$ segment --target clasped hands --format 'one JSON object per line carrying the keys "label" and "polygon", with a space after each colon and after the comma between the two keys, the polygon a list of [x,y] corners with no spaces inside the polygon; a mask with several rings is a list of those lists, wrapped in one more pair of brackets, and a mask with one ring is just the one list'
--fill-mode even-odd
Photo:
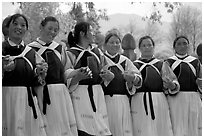
{"label": "clasped hands", "polygon": [[75,78],[76,78],[77,81],[80,81],[85,79],[92,78],[92,72],[88,66],[87,67],[83,67],[76,69],[72,72],[72,76]]}
{"label": "clasped hands", "polygon": [[137,85],[139,83],[140,79],[139,77],[135,75],[135,72],[131,71],[125,71],[123,74],[124,78],[126,81],[129,88],[131,88],[133,85]]}
{"label": "clasped hands", "polygon": [[45,85],[45,78],[47,75],[48,65],[44,60],[41,62],[36,64],[36,73],[38,77],[38,81],[41,85]]}
{"label": "clasped hands", "polygon": [[176,85],[173,81],[173,80],[166,76],[166,77],[163,78],[163,87],[168,89],[172,90],[176,89]]}
{"label": "clasped hands", "polygon": [[3,71],[7,71],[8,72],[13,71],[15,67],[15,63],[13,59],[12,59],[10,55],[5,55],[7,56],[3,56],[2,59],[2,63]]}
{"label": "clasped hands", "polygon": [[36,74],[41,76],[44,77],[47,75],[48,65],[44,60],[41,62],[36,64]]}
{"label": "clasped hands", "polygon": [[103,81],[107,81],[108,82],[113,81],[111,80],[115,77],[114,72],[113,74],[110,70],[106,69],[102,69],[104,70],[101,70],[100,74],[99,74]]}

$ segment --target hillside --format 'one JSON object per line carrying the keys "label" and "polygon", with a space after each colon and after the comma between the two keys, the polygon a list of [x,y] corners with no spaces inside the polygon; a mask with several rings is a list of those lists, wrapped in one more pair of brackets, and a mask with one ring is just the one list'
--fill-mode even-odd
{"label": "hillside", "polygon": [[[147,22],[142,20],[142,17],[135,14],[114,14],[109,16],[109,20],[107,21],[101,20],[99,21],[99,25],[101,26],[100,30],[102,34],[104,34],[109,30],[115,27],[115,28],[119,28],[128,26],[131,23],[129,22],[134,22],[135,26],[138,30],[142,30],[142,32],[139,33],[141,33],[143,32],[143,28],[145,31],[145,29]],[[155,56],[159,58],[164,59],[172,55],[173,53],[171,45],[168,41],[168,35],[170,27],[170,23],[168,22],[164,22],[161,24],[158,23],[158,29],[159,33],[158,40],[155,40],[156,45],[155,50]],[[135,50],[139,58],[140,53],[137,46],[137,48]],[[139,37],[138,37],[134,39],[136,40],[136,42],[137,44]],[[140,37],[140,34],[139,35]]]}
{"label": "hillside", "polygon": [[[99,21],[99,25],[101,26],[100,31],[101,31],[103,35],[104,34],[109,30],[115,27],[118,28],[128,26],[128,23],[129,25],[131,21],[132,22],[136,25],[134,26],[137,27],[141,29],[144,29],[146,25],[146,21],[143,21],[141,16],[134,14],[122,14],[118,13],[120,14],[115,14],[109,15],[109,19],[108,21],[102,20]],[[170,27],[170,23],[168,22],[163,22],[163,24],[159,26],[160,29],[166,33],[168,33],[168,31]]]}

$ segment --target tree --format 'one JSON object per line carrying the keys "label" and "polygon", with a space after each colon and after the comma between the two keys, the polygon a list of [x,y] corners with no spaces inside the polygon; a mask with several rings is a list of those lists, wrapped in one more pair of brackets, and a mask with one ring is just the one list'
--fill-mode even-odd
{"label": "tree", "polygon": [[118,35],[120,38],[121,40],[123,36],[122,34],[118,28],[115,27],[113,28],[108,31],[107,32],[105,35],[105,36],[109,34],[109,33],[113,33]]}
{"label": "tree", "polygon": [[145,35],[148,35],[154,38],[158,36],[159,30],[158,24],[156,23],[151,22],[151,20],[150,18],[147,22],[145,30]]}
{"label": "tree", "polygon": [[[202,38],[202,13],[198,9],[188,6],[184,6],[177,10],[177,11],[173,16],[173,21],[171,24],[171,28],[172,28],[170,32],[170,37],[171,35],[170,41],[173,41],[177,36],[182,35],[187,36],[190,42],[190,45],[192,45],[192,47],[190,50],[195,51],[197,45],[201,42]],[[192,51],[188,51],[190,52]]]}
{"label": "tree", "polygon": [[40,22],[47,16],[55,16],[56,14],[57,8],[59,7],[59,3],[53,2],[19,2],[20,6],[19,7],[22,13],[23,14],[27,17],[29,24],[29,29],[28,34],[25,39],[25,42],[29,43],[30,42],[36,39],[39,35],[40,29],[39,30]]}
{"label": "tree", "polygon": [[[167,9],[167,13],[173,13],[173,11],[181,6],[183,4],[180,2],[152,2],[152,6],[154,10],[152,12],[149,16],[143,17],[143,20],[150,19],[153,23],[157,22],[162,23],[161,20],[162,16],[163,16],[158,7],[161,5],[162,5]],[[135,4],[135,2],[131,2],[131,4]],[[142,4],[142,2],[139,3]]]}
{"label": "tree", "polygon": [[84,19],[84,17],[85,13],[83,13],[82,4],[79,2],[74,2],[69,5],[72,5],[71,11],[69,12],[70,14],[73,18],[75,20],[78,22],[85,20]]}
{"label": "tree", "polygon": [[136,19],[131,19],[130,18],[129,23],[125,29],[125,33],[129,32],[129,33],[133,35],[133,36],[137,34],[138,30],[137,32],[138,28],[136,26],[137,24]]}
{"label": "tree", "polygon": [[[66,36],[70,30],[72,30],[77,21],[81,21],[85,19],[86,19],[90,22],[91,22],[95,30],[98,31],[100,27],[98,23],[99,18],[100,19],[108,19],[106,12],[107,11],[102,9],[96,10],[94,7],[94,3],[92,2],[80,3],[82,2],[31,2],[18,2],[21,13],[25,15],[28,19],[29,23],[29,29],[28,34],[25,39],[26,42],[30,42],[36,39],[37,35],[38,37],[40,32],[39,27],[41,20],[47,16],[53,16],[57,18],[60,24],[60,29],[59,34],[56,38],[56,39],[59,43],[63,38],[63,40],[66,44],[67,39]],[[60,4],[64,4],[68,6],[67,7],[69,10],[71,6],[71,8],[70,12],[64,13],[61,11],[59,6]],[[86,12],[84,12],[82,7],[83,3],[87,5],[86,10]]]}
{"label": "tree", "polygon": [[[108,20],[107,11],[106,9],[100,9],[98,10],[94,8],[95,4],[92,2],[83,2],[85,3],[77,2],[73,2],[69,4],[72,5],[72,9],[71,9],[70,13],[77,22],[82,21],[87,21],[91,23],[96,33],[100,32],[99,31],[100,26],[99,25],[98,21],[101,19]],[[85,5],[85,10],[84,12],[82,6]]]}

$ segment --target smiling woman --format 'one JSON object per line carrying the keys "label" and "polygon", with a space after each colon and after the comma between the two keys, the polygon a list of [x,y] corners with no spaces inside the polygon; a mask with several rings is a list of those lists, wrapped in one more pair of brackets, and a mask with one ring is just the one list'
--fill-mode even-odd
{"label": "smiling woman", "polygon": [[67,78],[65,73],[69,65],[69,62],[67,58],[66,52],[63,46],[54,41],[54,39],[57,35],[59,31],[59,21],[55,17],[51,16],[47,16],[41,21],[40,30],[41,28],[40,35],[37,40],[29,44],[29,45],[37,51],[37,53],[43,57],[48,64],[48,70],[46,78],[46,85],[44,86],[43,93],[44,97],[43,98],[43,108],[41,111],[44,116],[44,121],[48,122],[47,123],[47,127],[45,128],[47,135],[51,136],[56,135],[77,135],[76,123],[75,118],[72,102],[70,97],[69,92],[64,83]]}
{"label": "smiling woman", "polygon": [[[7,135],[11,136],[16,135],[24,135],[28,136],[33,135],[46,135],[43,125],[42,117],[40,113],[38,104],[37,104],[36,100],[40,102],[41,95],[35,91],[35,88],[42,84],[38,80],[40,74],[46,75],[46,67],[44,68],[47,64],[43,62],[42,58],[36,54],[34,50],[24,44],[23,38],[28,28],[28,22],[25,16],[21,14],[13,14],[9,19],[6,25],[9,29],[9,34],[7,39],[2,42],[2,71],[3,69],[2,87],[2,135]],[[41,72],[41,66],[44,71]],[[39,62],[42,66],[38,65]],[[37,99],[33,96],[37,96]]]}

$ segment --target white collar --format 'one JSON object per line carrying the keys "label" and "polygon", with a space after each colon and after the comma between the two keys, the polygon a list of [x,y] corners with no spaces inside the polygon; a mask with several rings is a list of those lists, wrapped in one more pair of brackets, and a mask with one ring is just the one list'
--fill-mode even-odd
{"label": "white collar", "polygon": [[10,38],[7,39],[9,44],[12,46],[17,46],[21,45],[24,46],[24,41],[22,40],[20,44],[17,44],[10,40]]}
{"label": "white collar", "polygon": [[111,55],[106,51],[105,50],[105,54],[109,56],[111,58],[115,58],[118,54],[117,52],[115,55]]}
{"label": "white collar", "polygon": [[[48,44],[42,40],[40,40],[39,36],[36,40],[43,46],[46,44]],[[54,41],[50,42],[51,43]]]}
{"label": "white collar", "polygon": [[182,58],[186,57],[188,54],[183,55],[175,54],[177,57]]}
{"label": "white collar", "polygon": [[144,58],[140,56],[140,59],[144,59],[149,60],[153,58],[155,58],[155,56],[153,54],[152,57],[148,59],[146,58]]}
{"label": "white collar", "polygon": [[88,51],[93,49],[93,47],[92,46],[88,46],[86,49],[83,47],[77,44],[76,44],[80,49],[84,50],[88,50]]}
{"label": "white collar", "polygon": [[36,40],[42,45],[43,45],[47,44],[43,41],[39,39],[39,36]]}

